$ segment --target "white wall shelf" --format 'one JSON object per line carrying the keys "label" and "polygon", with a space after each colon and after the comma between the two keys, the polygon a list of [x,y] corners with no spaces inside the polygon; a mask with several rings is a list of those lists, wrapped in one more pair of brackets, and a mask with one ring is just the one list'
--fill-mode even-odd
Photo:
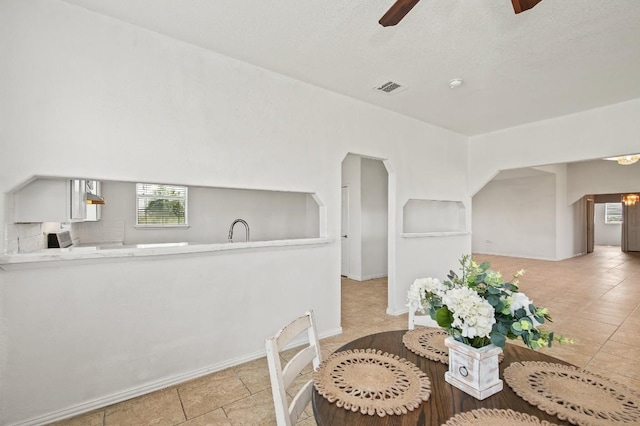
{"label": "white wall shelf", "polygon": [[447,231],[445,232],[438,232],[416,233],[402,233],[400,238],[420,238],[441,237],[457,236],[464,235],[470,235],[472,231]]}

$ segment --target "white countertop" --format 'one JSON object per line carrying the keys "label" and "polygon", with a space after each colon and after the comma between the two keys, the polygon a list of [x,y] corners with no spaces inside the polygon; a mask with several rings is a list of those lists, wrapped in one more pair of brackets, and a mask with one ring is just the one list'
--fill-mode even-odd
{"label": "white countertop", "polygon": [[188,242],[125,245],[111,244],[101,245],[73,246],[68,248],[46,249],[30,253],[5,254],[0,256],[0,269],[7,270],[46,266],[46,263],[57,262],[98,259],[135,258],[154,256],[181,255],[238,250],[266,249],[271,248],[297,246],[319,245],[332,243],[335,238],[321,237],[315,238],[263,241],[220,243],[211,244],[203,243],[186,243]]}

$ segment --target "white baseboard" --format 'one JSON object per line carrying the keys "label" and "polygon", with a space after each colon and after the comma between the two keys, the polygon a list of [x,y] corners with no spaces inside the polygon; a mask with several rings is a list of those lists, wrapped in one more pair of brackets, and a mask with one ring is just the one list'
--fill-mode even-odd
{"label": "white baseboard", "polygon": [[497,256],[510,257],[528,259],[538,260],[551,261],[557,261],[560,260],[552,257],[540,256],[534,256],[523,254],[506,253],[502,253],[483,251],[473,251],[474,254],[488,255]]}
{"label": "white baseboard", "polygon": [[367,281],[369,280],[388,277],[388,274],[384,273],[380,273],[382,274],[376,274],[364,276],[359,276],[350,274],[346,277],[352,280],[359,281]]}
{"label": "white baseboard", "polygon": [[387,307],[386,313],[389,315],[396,316],[402,315],[408,313],[408,307],[405,307],[400,309],[392,310],[391,308]]}
{"label": "white baseboard", "polygon": [[[172,386],[219,371],[264,357],[266,356],[266,350],[262,350],[253,353],[207,366],[196,370],[152,382],[148,384],[75,405],[71,407],[56,411],[24,421],[13,423],[7,426],[33,426],[46,424],[69,418],[140,396]],[[329,337],[342,334],[342,328],[338,327],[319,334],[319,339],[323,339]],[[302,338],[297,343],[293,342],[286,347],[294,347],[303,343]]]}

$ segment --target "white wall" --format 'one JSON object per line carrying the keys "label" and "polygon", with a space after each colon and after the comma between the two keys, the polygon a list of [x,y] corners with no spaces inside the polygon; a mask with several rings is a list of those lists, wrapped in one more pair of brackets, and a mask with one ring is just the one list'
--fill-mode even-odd
{"label": "white wall", "polygon": [[[402,152],[403,162],[394,162],[392,158],[387,164],[390,182],[389,203],[397,207],[390,215],[389,238],[392,243],[390,247],[389,281],[396,286],[390,286],[388,297],[388,312],[394,314],[406,312],[407,294],[408,287],[416,278],[432,276],[444,279],[449,270],[457,266],[461,255],[471,253],[471,237],[465,234],[447,237],[433,237],[407,238],[403,236],[403,215],[402,208],[408,199],[422,199],[459,201],[466,206],[471,206],[471,198],[466,189],[467,174],[456,171],[464,162],[459,159],[467,157],[466,152],[457,144],[432,144],[439,138],[434,135],[426,138],[427,143],[412,146],[411,151],[404,143],[397,146]],[[398,138],[402,138],[406,130],[397,128],[395,131]],[[420,161],[408,161],[410,157]],[[429,164],[424,163],[428,158]],[[398,190],[392,191],[395,186]]]}
{"label": "white wall", "polygon": [[[410,198],[469,200],[466,175],[467,137],[374,107],[55,0],[9,0],[0,3],[0,115],[3,119],[1,136],[0,193],[4,194],[32,176],[87,177],[112,181],[139,181],[315,193],[322,203],[320,235],[334,238],[333,243],[302,248],[249,250],[240,253],[96,263],[0,272],[0,424],[50,420],[132,396],[263,354],[263,339],[305,309],[314,308],[321,335],[340,331],[340,204],[341,162],[349,151],[385,160],[391,169],[390,220],[402,216],[401,206]],[[438,239],[402,239],[400,219],[389,230],[389,312],[405,311],[407,288],[417,276],[442,275],[471,247],[469,236]],[[9,218],[7,202],[0,196],[0,224]],[[4,225],[0,238],[5,252],[8,225]]]}
{"label": "white wall", "polygon": [[[308,209],[310,194],[290,192],[243,190],[194,186],[188,187],[188,216],[189,228],[162,229],[152,228],[135,228],[135,182],[110,182],[102,183],[102,193],[107,203],[102,207],[102,221],[96,223],[88,222],[77,225],[81,243],[100,241],[90,237],[94,235],[94,230],[101,230],[110,223],[118,222],[124,225],[124,244],[170,242],[195,242],[222,243],[227,242],[230,224],[237,218],[242,218],[249,224],[251,241],[259,241],[318,237],[318,206],[314,209]],[[233,237],[235,241],[245,241],[245,228],[240,224],[235,224]],[[315,220],[315,230],[308,232],[308,224]]]}
{"label": "white wall", "polygon": [[[616,162],[600,160],[594,161],[574,163],[568,165],[569,180],[567,189],[569,202],[575,201],[585,195],[592,194],[612,194],[632,192],[640,192],[640,162],[627,166],[618,165]],[[638,151],[640,152],[640,143],[639,141]]]}
{"label": "white wall", "polygon": [[[640,152],[640,141],[637,136],[640,132],[640,99],[630,101],[592,110],[471,137],[469,145],[469,188],[472,194],[478,191],[499,171],[534,166],[546,165],[603,158],[632,153]],[[573,191],[569,191],[568,199],[571,204],[578,199]]]}
{"label": "white wall", "polygon": [[276,324],[284,324],[311,307],[317,312],[318,326],[324,335],[340,331],[326,300],[339,305],[338,289],[332,283],[335,274],[325,264],[333,247],[326,245],[298,250],[258,250],[241,254],[213,253],[178,258],[162,257],[140,261],[127,261],[57,265],[51,268],[1,272],[2,326],[3,337],[1,425],[9,425],[30,419],[36,424],[48,423],[51,415],[64,416],[91,409],[245,361],[264,355],[264,338],[277,330]]}
{"label": "white wall", "polygon": [[[611,161],[596,160],[573,163],[511,170],[501,172],[481,190],[474,197],[473,224],[473,235],[472,244],[474,252],[513,255],[521,255],[525,257],[559,260],[585,253],[586,247],[586,207],[582,203],[582,197],[588,194],[605,194],[623,192],[638,192],[640,180],[640,164],[621,166]],[[518,249],[512,244],[498,250],[495,244],[496,235],[501,235],[501,229],[493,229],[489,218],[507,216],[511,208],[502,209],[502,205],[486,202],[478,205],[477,199],[482,202],[482,197],[477,197],[494,182],[504,182],[503,175],[515,177],[533,174],[550,172],[555,178],[555,216],[549,226],[554,226],[553,237],[555,241],[554,247],[543,253],[539,249]],[[512,212],[519,217],[509,220],[520,222],[520,228],[531,228],[536,229],[545,217],[538,215],[524,215],[520,212]],[[535,199],[544,195],[540,188],[530,185],[522,188],[528,198]],[[494,202],[501,198],[507,199],[513,195],[510,190],[502,188],[502,194],[494,187]],[[618,239],[616,244],[620,243],[619,232]]]}
{"label": "white wall", "polygon": [[404,223],[403,230],[404,233],[427,233],[450,232],[463,232],[469,230],[466,221],[467,213],[463,203],[459,201],[455,202],[444,200],[421,200],[411,199],[403,206],[403,219]]}
{"label": "white wall", "polygon": [[620,246],[622,237],[622,224],[609,224],[605,223],[605,203],[596,203],[594,207],[594,243],[597,245],[605,245]]}
{"label": "white wall", "polygon": [[[544,257],[560,260],[582,253],[585,246],[585,206],[578,201],[586,194],[611,193],[637,191],[639,164],[625,169],[611,161],[583,161],[640,152],[640,140],[636,137],[640,132],[640,99],[623,103],[472,137],[469,142],[469,192],[476,195],[500,170],[514,170],[535,166],[545,166],[556,175],[556,234],[555,255],[550,252]],[[483,232],[474,226],[474,234]],[[547,165],[556,165],[552,171]]]}
{"label": "white wall", "polygon": [[362,230],[362,280],[382,277],[386,277],[388,272],[388,254],[387,250],[388,242],[388,174],[382,161],[362,158],[361,163],[361,179],[362,187],[361,202],[362,212],[361,216]]}
{"label": "white wall", "polygon": [[473,197],[473,211],[472,226],[473,230],[472,249],[474,253],[480,253],[546,259],[554,259],[556,252],[556,198],[555,175],[545,173],[540,175],[511,179],[500,179],[492,180]]}

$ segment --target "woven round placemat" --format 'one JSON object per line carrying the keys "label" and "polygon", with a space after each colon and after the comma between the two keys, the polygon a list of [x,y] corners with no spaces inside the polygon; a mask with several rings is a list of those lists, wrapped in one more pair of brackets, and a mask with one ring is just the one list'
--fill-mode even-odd
{"label": "woven round placemat", "polygon": [[525,361],[513,363],[504,370],[504,379],[517,395],[542,410],[577,425],[640,425],[640,395],[627,387],[604,377],[572,366],[544,362]]}
{"label": "woven round placemat", "polygon": [[510,409],[493,409],[482,408],[471,411],[457,414],[446,422],[443,426],[523,426],[530,425],[555,426],[555,424],[528,414],[514,411]]}
{"label": "woven round placemat", "polygon": [[388,415],[402,415],[419,407],[422,402],[429,399],[431,384],[428,376],[414,364],[396,355],[373,349],[357,349],[333,353],[329,358],[322,362],[317,370],[313,373],[314,385],[319,394],[338,406],[354,412],[358,411],[363,414],[383,416]]}
{"label": "woven round placemat", "polygon": [[[448,365],[449,349],[444,342],[445,338],[449,337],[449,333],[441,328],[425,327],[420,327],[409,331],[403,335],[403,343],[407,349],[423,357]],[[499,363],[504,360],[504,354],[502,351],[498,356]]]}
{"label": "woven round placemat", "polygon": [[449,349],[445,346],[444,341],[450,334],[443,329],[430,327],[418,327],[413,330],[411,330],[404,334],[402,340],[406,348],[419,355],[435,361],[438,361],[444,364],[448,364],[448,353]]}

